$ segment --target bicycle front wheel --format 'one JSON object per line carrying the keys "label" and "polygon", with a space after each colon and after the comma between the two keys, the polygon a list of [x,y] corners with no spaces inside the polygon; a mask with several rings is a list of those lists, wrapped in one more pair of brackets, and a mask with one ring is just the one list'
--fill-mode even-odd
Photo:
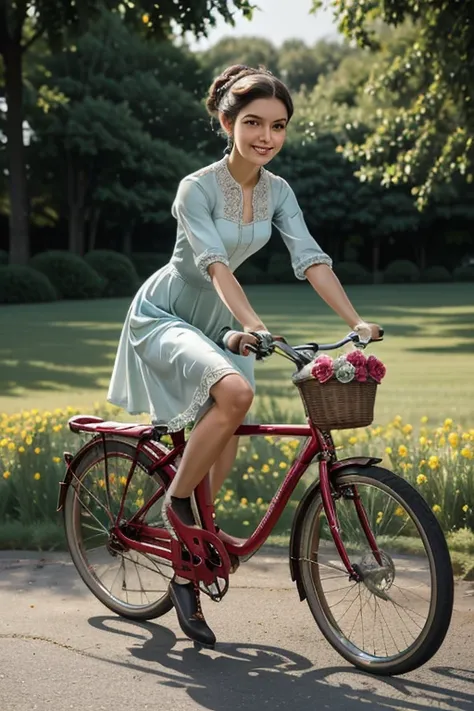
{"label": "bicycle front wheel", "polygon": [[[447,632],[452,614],[454,585],[450,558],[444,536],[436,518],[418,492],[407,482],[388,470],[374,466],[353,473],[342,473],[333,479],[335,508],[343,541],[352,563],[361,574],[361,583],[350,580],[332,539],[319,490],[317,490],[301,524],[299,553],[301,576],[308,604],[318,625],[328,641],[343,657],[357,667],[369,672],[383,675],[402,674],[417,668],[428,661],[440,647]],[[355,498],[359,496],[380,554],[373,554],[356,508]]]}

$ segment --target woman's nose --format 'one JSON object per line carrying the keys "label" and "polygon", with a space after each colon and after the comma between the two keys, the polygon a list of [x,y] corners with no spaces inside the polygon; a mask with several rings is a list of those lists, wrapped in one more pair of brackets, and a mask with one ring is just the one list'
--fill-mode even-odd
{"label": "woman's nose", "polygon": [[269,126],[262,125],[261,130],[261,140],[265,142],[269,142],[271,137],[271,130]]}

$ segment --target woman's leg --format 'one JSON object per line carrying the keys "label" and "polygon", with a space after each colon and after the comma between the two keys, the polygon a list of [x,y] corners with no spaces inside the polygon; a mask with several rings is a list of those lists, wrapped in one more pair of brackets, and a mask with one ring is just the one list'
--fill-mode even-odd
{"label": "woman's leg", "polygon": [[233,436],[212,466],[210,470],[211,496],[214,501],[225,480],[230,472],[236,457],[239,443],[239,437]]}
{"label": "woman's leg", "polygon": [[[194,490],[215,463],[223,457],[225,451],[230,444],[234,433],[244,419],[252,403],[253,397],[253,391],[251,387],[243,377],[237,374],[229,374],[211,388],[211,394],[214,400],[214,404],[198,423],[191,433],[176,475],[169,489],[169,495],[175,498],[189,498]],[[227,452],[226,461],[230,460]]]}

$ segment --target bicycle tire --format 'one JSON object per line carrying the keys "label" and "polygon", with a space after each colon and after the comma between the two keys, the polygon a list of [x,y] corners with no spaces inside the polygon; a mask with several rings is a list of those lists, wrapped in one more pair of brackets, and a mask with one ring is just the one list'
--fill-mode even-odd
{"label": "bicycle tire", "polygon": [[[125,603],[112,594],[98,579],[86,558],[86,552],[78,530],[78,496],[77,492],[89,471],[106,458],[110,459],[117,455],[132,463],[136,455],[136,446],[130,442],[112,436],[105,438],[106,444],[106,456],[101,439],[91,447],[79,461],[75,468],[75,475],[67,491],[64,504],[63,517],[68,548],[73,562],[77,571],[85,584],[98,600],[108,608],[122,617],[135,620],[146,620],[155,619],[165,614],[172,609],[173,605],[168,590],[151,604],[135,606]],[[146,472],[153,462],[142,449],[137,460],[137,469]],[[160,472],[157,476],[166,490],[169,483],[166,473]]]}
{"label": "bicycle tire", "polygon": [[[454,585],[450,556],[444,535],[438,521],[419,492],[409,483],[391,471],[375,466],[336,475],[332,481],[337,492],[344,486],[355,485],[359,487],[366,485],[378,488],[394,499],[412,518],[425,548],[430,567],[432,587],[428,618],[419,636],[403,653],[384,659],[375,654],[371,657],[363,650],[357,649],[341,631],[341,627],[336,621],[327,602],[321,595],[321,571],[324,563],[312,562],[311,547],[314,540],[316,519],[322,512],[322,501],[319,487],[315,490],[313,498],[302,520],[299,535],[299,550],[301,577],[308,605],[317,624],[331,646],[349,662],[360,669],[378,675],[397,675],[409,672],[423,665],[437,652],[444,640],[449,627],[453,607]],[[323,538],[318,535],[318,556]],[[375,609],[375,619],[377,612],[377,603]],[[363,619],[361,620],[363,634]]]}

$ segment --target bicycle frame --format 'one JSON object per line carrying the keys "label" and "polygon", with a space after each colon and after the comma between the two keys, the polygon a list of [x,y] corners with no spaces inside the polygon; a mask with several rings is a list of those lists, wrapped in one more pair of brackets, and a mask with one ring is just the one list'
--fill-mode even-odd
{"label": "bicycle frame", "polygon": [[[319,484],[324,508],[332,537],[342,561],[350,577],[355,580],[360,580],[359,572],[353,567],[343,543],[333,501],[333,489],[331,485],[331,472],[354,463],[362,463],[358,458],[336,462],[333,442],[331,436],[320,431],[310,423],[306,425],[285,425],[275,424],[253,425],[241,425],[235,434],[239,436],[281,436],[306,438],[306,442],[271,501],[267,511],[253,532],[243,543],[216,529],[214,506],[211,497],[209,477],[205,477],[195,490],[195,498],[204,530],[221,536],[227,553],[240,557],[251,556],[264,544],[276,524],[295,488],[309,466],[316,458],[319,462]],[[176,544],[166,529],[141,524],[141,520],[163,493],[162,487],[134,515],[123,528],[120,524],[127,490],[137,464],[139,452],[144,448],[153,461],[149,474],[162,469],[171,480],[175,474],[173,463],[182,452],[185,446],[184,432],[172,434],[173,449],[165,455],[152,439],[147,438],[138,441],[136,457],[132,464],[124,489],[121,508],[111,532],[120,543],[130,549],[174,562],[176,557]],[[362,527],[375,557],[379,559],[379,551],[366,514],[355,487],[352,487],[355,506]]]}

